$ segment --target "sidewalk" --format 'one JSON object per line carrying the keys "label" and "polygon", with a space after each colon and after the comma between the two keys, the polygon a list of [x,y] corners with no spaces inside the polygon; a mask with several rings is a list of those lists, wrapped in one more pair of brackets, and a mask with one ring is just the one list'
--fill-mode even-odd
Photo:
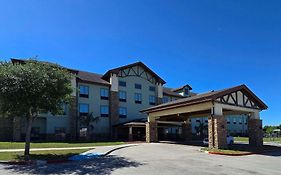
{"label": "sidewalk", "polygon": [[[95,147],[75,147],[59,148],[33,148],[29,150],[32,151],[45,151],[60,150],[70,150],[85,149],[93,149],[97,148],[97,146]],[[25,150],[23,149],[0,149],[0,153],[7,152],[22,152]]]}

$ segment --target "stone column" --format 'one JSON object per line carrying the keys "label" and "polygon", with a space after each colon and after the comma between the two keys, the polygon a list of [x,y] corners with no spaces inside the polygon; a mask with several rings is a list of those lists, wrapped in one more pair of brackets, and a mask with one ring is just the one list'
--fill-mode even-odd
{"label": "stone column", "polygon": [[133,141],[133,127],[131,125],[129,128],[129,141]]}
{"label": "stone column", "polygon": [[76,141],[78,138],[78,105],[77,98],[75,95],[71,100],[69,104],[70,109],[69,107],[70,112],[69,110],[70,118],[70,140],[72,141]]}
{"label": "stone column", "polygon": [[248,123],[248,127],[249,141],[249,145],[255,147],[259,147],[263,146],[263,135],[262,124],[262,120],[253,118],[249,118]]}
{"label": "stone column", "polygon": [[189,119],[188,121],[182,124],[182,131],[181,138],[184,140],[188,140],[189,142],[192,138],[192,127],[190,121],[189,123]]}
{"label": "stone column", "polygon": [[158,137],[157,122],[155,121],[149,121],[151,122],[147,122],[146,125],[146,142],[149,143],[154,142],[158,142]]}
{"label": "stone column", "polygon": [[212,116],[208,117],[208,123],[209,141],[209,148],[214,148],[219,149],[228,147],[227,146],[227,126],[226,121],[224,116]]}
{"label": "stone column", "polygon": [[21,118],[19,117],[14,117],[13,120],[13,141],[21,141]]}
{"label": "stone column", "polygon": [[156,104],[157,105],[159,105],[163,103],[162,98],[163,100],[163,85],[161,83],[157,83],[157,96],[156,101],[157,99]]}
{"label": "stone column", "polygon": [[119,123],[119,80],[117,75],[116,74],[112,74],[110,78],[110,85],[111,83],[109,98],[109,113],[110,119],[109,121],[111,137],[113,139],[117,139],[118,134],[117,132],[117,128],[113,126]]}

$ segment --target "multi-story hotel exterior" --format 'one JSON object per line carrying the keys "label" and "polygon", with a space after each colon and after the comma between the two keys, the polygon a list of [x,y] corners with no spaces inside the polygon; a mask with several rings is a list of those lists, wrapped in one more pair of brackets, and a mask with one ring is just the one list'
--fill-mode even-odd
{"label": "multi-story hotel exterior", "polygon": [[[88,138],[95,140],[115,139],[130,140],[145,140],[145,122],[148,120],[146,114],[139,111],[162,103],[166,103],[174,100],[196,96],[196,93],[191,92],[192,89],[188,84],[178,88],[168,88],[164,86],[166,82],[143,63],[138,62],[133,64],[128,65],[109,70],[104,75],[71,69],[67,69],[76,75],[72,81],[72,85],[74,90],[72,102],[64,106],[65,114],[58,116],[53,116],[48,113],[42,113],[34,122],[32,130],[32,139],[42,139],[53,140],[70,139],[74,140],[88,136]],[[22,119],[16,117],[12,119],[0,118],[0,140],[11,140],[18,141],[24,139],[25,123]],[[240,135],[247,135],[247,116],[239,115],[227,116],[227,125],[229,134]],[[171,136],[176,136],[181,134],[181,126],[176,123],[165,123],[159,124],[159,138],[167,139]],[[208,126],[208,119],[204,116],[190,118],[192,129],[192,133],[196,135],[201,132],[207,135],[207,130],[200,131],[200,125]],[[81,118],[86,116],[96,119],[88,124],[81,122]],[[26,61],[24,60],[12,59],[13,63]]]}

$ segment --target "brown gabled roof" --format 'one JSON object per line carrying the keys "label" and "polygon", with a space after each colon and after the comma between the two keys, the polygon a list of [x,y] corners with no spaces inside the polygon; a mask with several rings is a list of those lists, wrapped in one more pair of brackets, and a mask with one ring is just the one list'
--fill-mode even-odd
{"label": "brown gabled roof", "polygon": [[[106,81],[103,79],[102,78],[103,75],[94,73],[90,73],[90,72],[83,71],[67,68],[57,64],[49,62],[44,61],[40,61],[40,62],[53,65],[56,65],[64,69],[66,69],[75,74],[76,74],[78,81],[87,83],[91,83],[103,85],[110,86],[110,83]],[[14,63],[25,63],[25,62],[30,60],[26,59],[19,59],[13,58],[10,60]]]}
{"label": "brown gabled roof", "polygon": [[172,92],[172,88],[163,87],[163,95],[175,97],[184,98],[183,96],[173,91]]}
{"label": "brown gabled roof", "polygon": [[243,91],[243,92],[248,94],[254,102],[258,105],[261,110],[267,109],[269,107],[257,97],[246,85],[239,85],[241,86],[236,86],[234,87],[216,91],[213,91],[196,95],[194,96],[188,97],[174,101],[156,106],[146,109],[145,109],[140,112],[144,112],[148,113],[162,110],[163,109],[167,109],[172,108],[176,106],[186,106],[192,104],[200,103],[205,102],[214,101],[218,98],[233,92],[240,91],[238,90]]}
{"label": "brown gabled roof", "polygon": [[127,65],[112,69],[108,71],[104,74],[103,79],[107,79],[105,80],[109,79],[111,73],[118,74],[120,70],[123,70],[131,67],[138,66],[142,67],[142,68],[148,72],[153,76],[154,76],[157,81],[163,84],[167,83],[159,76],[144,64],[145,63],[139,62],[137,62],[132,64]]}
{"label": "brown gabled roof", "polygon": [[103,85],[110,86],[110,84],[107,80],[106,82],[103,78],[102,80],[102,77],[104,75],[93,73],[82,71],[78,71],[77,77],[80,82],[91,83]]}
{"label": "brown gabled roof", "polygon": [[190,85],[186,84],[186,85],[173,89],[170,89],[175,92],[183,89],[187,87],[190,89],[188,90],[192,90],[192,87]]}

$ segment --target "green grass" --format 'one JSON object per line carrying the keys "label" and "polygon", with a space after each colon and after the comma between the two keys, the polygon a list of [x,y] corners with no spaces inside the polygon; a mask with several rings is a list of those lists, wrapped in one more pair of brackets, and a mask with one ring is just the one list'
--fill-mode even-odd
{"label": "green grass", "polygon": [[[51,151],[40,151],[30,152],[30,159],[33,160],[65,160],[70,157],[74,155],[76,155],[87,151],[90,149],[84,149],[82,150],[69,150]],[[3,161],[19,161],[24,159],[23,152],[13,152],[11,153],[0,153],[0,160]]]}
{"label": "green grass", "polygon": [[[54,142],[43,142],[41,143],[31,143],[31,148],[62,148],[67,147],[65,148],[74,147],[89,147],[100,146],[104,146],[117,145],[124,144],[124,142],[105,142],[87,143],[72,143]],[[0,149],[23,149],[25,144],[24,142],[0,142]]]}
{"label": "green grass", "polygon": [[[268,142],[281,143],[281,138],[264,138],[264,142]],[[234,141],[239,142],[247,142],[248,143],[249,142],[249,138],[247,137],[236,137],[235,136]]]}
{"label": "green grass", "polygon": [[211,148],[213,149],[209,148],[202,148],[201,151],[209,151],[219,153],[234,155],[237,155],[245,153],[250,153],[246,151],[235,150],[229,149],[217,149]]}

